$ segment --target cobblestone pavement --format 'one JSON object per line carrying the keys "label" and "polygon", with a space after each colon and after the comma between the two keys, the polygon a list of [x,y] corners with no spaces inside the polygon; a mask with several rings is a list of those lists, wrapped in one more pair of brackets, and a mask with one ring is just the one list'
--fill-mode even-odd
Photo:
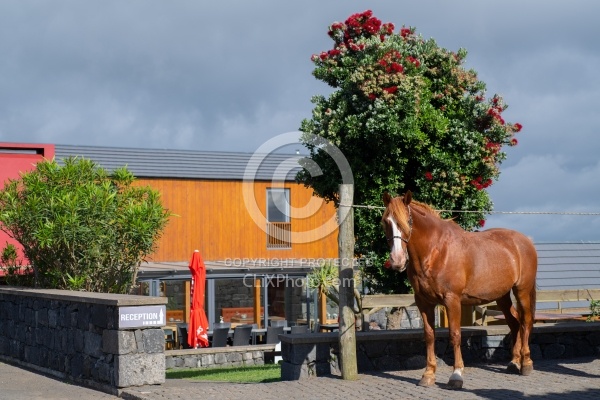
{"label": "cobblestone pavement", "polygon": [[318,378],[300,381],[257,384],[240,384],[205,382],[192,382],[181,380],[168,380],[166,384],[159,387],[148,386],[127,390],[123,397],[127,399],[143,400],[186,399],[229,399],[264,400],[325,399],[329,400],[376,399],[529,399],[600,399],[600,358],[579,358],[566,360],[536,361],[534,374],[527,377],[505,373],[506,366],[497,364],[466,367],[463,389],[456,391],[445,389],[445,384],[452,372],[452,367],[442,365],[437,372],[437,385],[426,388],[417,386],[423,370],[398,371],[369,374],[359,374],[359,381],[344,381],[338,377]]}
{"label": "cobblestone pavement", "polygon": [[[534,373],[529,377],[507,374],[504,365],[497,364],[468,366],[465,371],[464,389],[455,391],[446,389],[444,385],[451,373],[452,367],[440,366],[437,375],[437,385],[426,388],[416,386],[423,370],[397,371],[359,375],[359,381],[345,381],[337,377],[317,378],[301,381],[255,384],[240,384],[179,380],[168,380],[164,385],[146,386],[126,389],[120,397],[130,400],[227,399],[264,400],[325,399],[330,400],[373,399],[527,399],[531,400],[544,399],[600,399],[600,358],[576,358],[572,359],[536,361]],[[69,384],[0,362],[0,400],[51,399],[77,400],[88,399],[118,399],[114,396]]]}

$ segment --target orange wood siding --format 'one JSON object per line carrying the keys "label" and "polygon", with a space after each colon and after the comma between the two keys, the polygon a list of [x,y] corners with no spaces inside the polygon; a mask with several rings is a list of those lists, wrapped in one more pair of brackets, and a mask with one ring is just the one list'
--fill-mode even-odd
{"label": "orange wood siding", "polygon": [[[246,207],[242,190],[244,184],[240,181],[191,180],[187,179],[138,179],[136,184],[150,186],[160,192],[163,205],[176,215],[171,218],[159,243],[158,250],[151,256],[152,261],[188,261],[193,251],[198,249],[206,261],[217,261],[248,258],[271,259],[332,258],[337,257],[337,230],[335,226],[335,207],[311,195],[313,191],[299,184],[291,183],[254,182],[254,194],[260,214],[256,218],[262,226],[257,226]],[[267,249],[266,222],[266,188],[283,186],[290,189],[292,236],[292,249]]]}

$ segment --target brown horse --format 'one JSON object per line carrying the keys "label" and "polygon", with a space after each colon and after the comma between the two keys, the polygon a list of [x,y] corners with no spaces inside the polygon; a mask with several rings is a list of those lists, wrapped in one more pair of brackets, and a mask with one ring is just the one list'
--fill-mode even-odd
{"label": "brown horse", "polygon": [[[429,206],[413,200],[410,191],[402,197],[392,198],[387,192],[382,196],[386,208],[381,221],[391,249],[389,262],[394,270],[403,271],[408,266],[408,276],[415,294],[415,300],[422,317],[427,353],[427,365],[419,385],[428,386],[435,383],[436,359],[434,348],[434,312],[436,305],[441,304],[447,309],[450,339],[454,352],[454,369],[448,384],[450,388],[462,388],[464,364],[461,353],[461,305],[477,305],[496,301],[503,313],[510,328],[513,340],[512,359],[508,367],[509,371],[529,375],[533,370],[533,363],[530,357],[529,338],[532,329],[536,297],[535,284],[537,269],[537,253],[530,239],[518,232],[505,229],[491,229],[481,232],[467,232],[452,220],[444,220]],[[517,302],[515,310],[511,300],[511,288]]]}

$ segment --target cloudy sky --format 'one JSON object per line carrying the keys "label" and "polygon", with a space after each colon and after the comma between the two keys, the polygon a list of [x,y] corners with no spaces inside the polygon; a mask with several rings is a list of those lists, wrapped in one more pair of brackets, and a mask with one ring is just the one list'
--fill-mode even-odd
{"label": "cloudy sky", "polygon": [[[600,2],[596,0],[551,1],[545,0],[506,0],[498,2],[476,0],[364,1],[307,0],[291,2],[278,0],[232,1],[62,1],[3,0],[0,4],[0,142],[36,142],[64,144],[253,152],[273,136],[297,130],[302,119],[310,117],[312,95],[329,93],[328,86],[312,77],[310,55],[332,48],[326,29],[332,22],[344,20],[351,14],[369,9],[384,22],[417,27],[417,32],[451,50],[468,49],[467,67],[475,69],[488,87],[488,94],[500,93],[510,107],[504,114],[508,121],[523,123],[518,146],[510,149],[499,181],[489,188],[497,211],[600,212],[600,113],[597,109],[600,102]],[[600,216],[587,216],[494,214],[486,226],[505,226],[523,231],[538,241],[600,241]]]}

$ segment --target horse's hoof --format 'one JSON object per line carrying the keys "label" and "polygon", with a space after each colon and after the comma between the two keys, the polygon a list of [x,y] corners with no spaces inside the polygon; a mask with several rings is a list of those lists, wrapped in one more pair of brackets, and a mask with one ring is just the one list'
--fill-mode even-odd
{"label": "horse's hoof", "polygon": [[520,374],[521,372],[521,370],[520,365],[514,362],[510,362],[507,367],[507,372],[511,374]]}
{"label": "horse's hoof", "polygon": [[463,381],[461,378],[460,380],[454,379],[450,379],[447,386],[448,386],[449,389],[457,390],[462,388],[463,386]]}
{"label": "horse's hoof", "polygon": [[463,385],[462,370],[459,369],[454,372],[453,373],[450,378],[447,386],[448,386],[449,389],[461,389]]}
{"label": "horse's hoof", "polygon": [[423,376],[421,380],[419,381],[418,385],[421,386],[430,386],[434,385],[435,381],[435,377],[433,376]]}
{"label": "horse's hoof", "polygon": [[528,365],[523,365],[523,367],[521,369],[521,375],[526,376],[530,375],[533,371],[534,370],[533,365],[534,364],[530,364]]}

